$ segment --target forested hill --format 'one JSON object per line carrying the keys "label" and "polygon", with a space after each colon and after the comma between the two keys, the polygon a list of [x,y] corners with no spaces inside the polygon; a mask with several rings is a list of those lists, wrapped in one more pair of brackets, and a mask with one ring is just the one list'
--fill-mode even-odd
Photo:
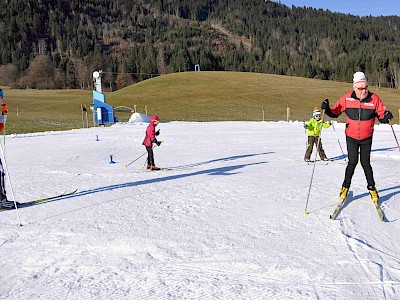
{"label": "forested hill", "polygon": [[199,63],[201,70],[220,70],[270,73],[342,81],[350,81],[353,71],[362,70],[366,72],[370,81],[385,86],[400,87],[400,17],[360,17],[309,8],[287,7],[276,2],[260,0],[215,0],[203,1],[159,0],[155,1],[141,0],[55,0],[1,0],[0,5],[0,84],[18,87],[43,88],[90,88],[92,71],[100,69],[104,71],[103,81],[109,89],[114,90],[158,74],[194,70],[194,65]]}

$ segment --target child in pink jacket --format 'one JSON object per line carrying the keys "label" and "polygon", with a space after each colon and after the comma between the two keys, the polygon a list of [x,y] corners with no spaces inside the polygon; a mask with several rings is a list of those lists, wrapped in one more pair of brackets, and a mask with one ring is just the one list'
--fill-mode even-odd
{"label": "child in pink jacket", "polygon": [[161,142],[157,141],[156,136],[160,135],[159,134],[159,130],[158,129],[157,133],[155,129],[159,122],[159,120],[158,116],[152,116],[150,119],[150,123],[147,128],[146,131],[146,135],[144,139],[142,144],[145,146],[148,153],[147,164],[147,169],[155,170],[160,170],[160,168],[156,167],[154,162],[153,143],[160,147],[161,143]]}

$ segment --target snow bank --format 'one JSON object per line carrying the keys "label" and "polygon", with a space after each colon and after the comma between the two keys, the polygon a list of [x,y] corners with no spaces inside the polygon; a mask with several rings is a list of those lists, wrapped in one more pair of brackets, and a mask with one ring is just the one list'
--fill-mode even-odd
{"label": "snow bank", "polygon": [[133,113],[128,122],[131,123],[150,123],[150,119],[148,115],[137,113]]}

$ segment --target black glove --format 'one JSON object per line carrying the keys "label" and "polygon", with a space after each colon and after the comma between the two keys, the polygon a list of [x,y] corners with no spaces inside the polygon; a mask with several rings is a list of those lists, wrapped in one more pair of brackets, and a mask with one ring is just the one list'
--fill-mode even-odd
{"label": "black glove", "polygon": [[393,119],[393,116],[391,112],[390,111],[386,111],[385,113],[385,117],[389,120],[389,119]]}
{"label": "black glove", "polygon": [[382,123],[389,123],[389,120],[394,118],[393,117],[393,116],[391,112],[390,111],[386,111],[384,114],[384,117],[381,119],[378,120]]}
{"label": "black glove", "polygon": [[308,124],[306,123],[304,123],[304,128],[307,129]]}
{"label": "black glove", "polygon": [[161,142],[160,142],[155,138],[153,141],[152,139],[152,143],[154,143],[158,146],[162,145],[161,144]]}
{"label": "black glove", "polygon": [[155,134],[157,137],[160,133],[160,129],[158,130],[157,131]]}
{"label": "black glove", "polygon": [[330,100],[326,99],[321,103],[321,109],[324,110],[328,110],[329,108],[329,101]]}

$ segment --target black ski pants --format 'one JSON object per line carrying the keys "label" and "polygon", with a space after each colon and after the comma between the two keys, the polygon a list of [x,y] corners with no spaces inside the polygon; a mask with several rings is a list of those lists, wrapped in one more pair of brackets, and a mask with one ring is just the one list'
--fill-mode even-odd
{"label": "black ski pants", "polygon": [[372,136],[366,139],[362,140],[357,140],[353,138],[346,136],[347,149],[348,153],[348,164],[346,168],[344,181],[342,186],[349,188],[351,184],[352,177],[359,160],[359,158],[362,165],[367,182],[368,186],[374,187],[375,183],[373,175],[373,171],[370,162],[370,157],[372,145]]}
{"label": "black ski pants", "polygon": [[155,166],[154,159],[153,147],[151,146],[146,146],[146,149],[148,153],[148,156],[147,161],[148,165]]}

